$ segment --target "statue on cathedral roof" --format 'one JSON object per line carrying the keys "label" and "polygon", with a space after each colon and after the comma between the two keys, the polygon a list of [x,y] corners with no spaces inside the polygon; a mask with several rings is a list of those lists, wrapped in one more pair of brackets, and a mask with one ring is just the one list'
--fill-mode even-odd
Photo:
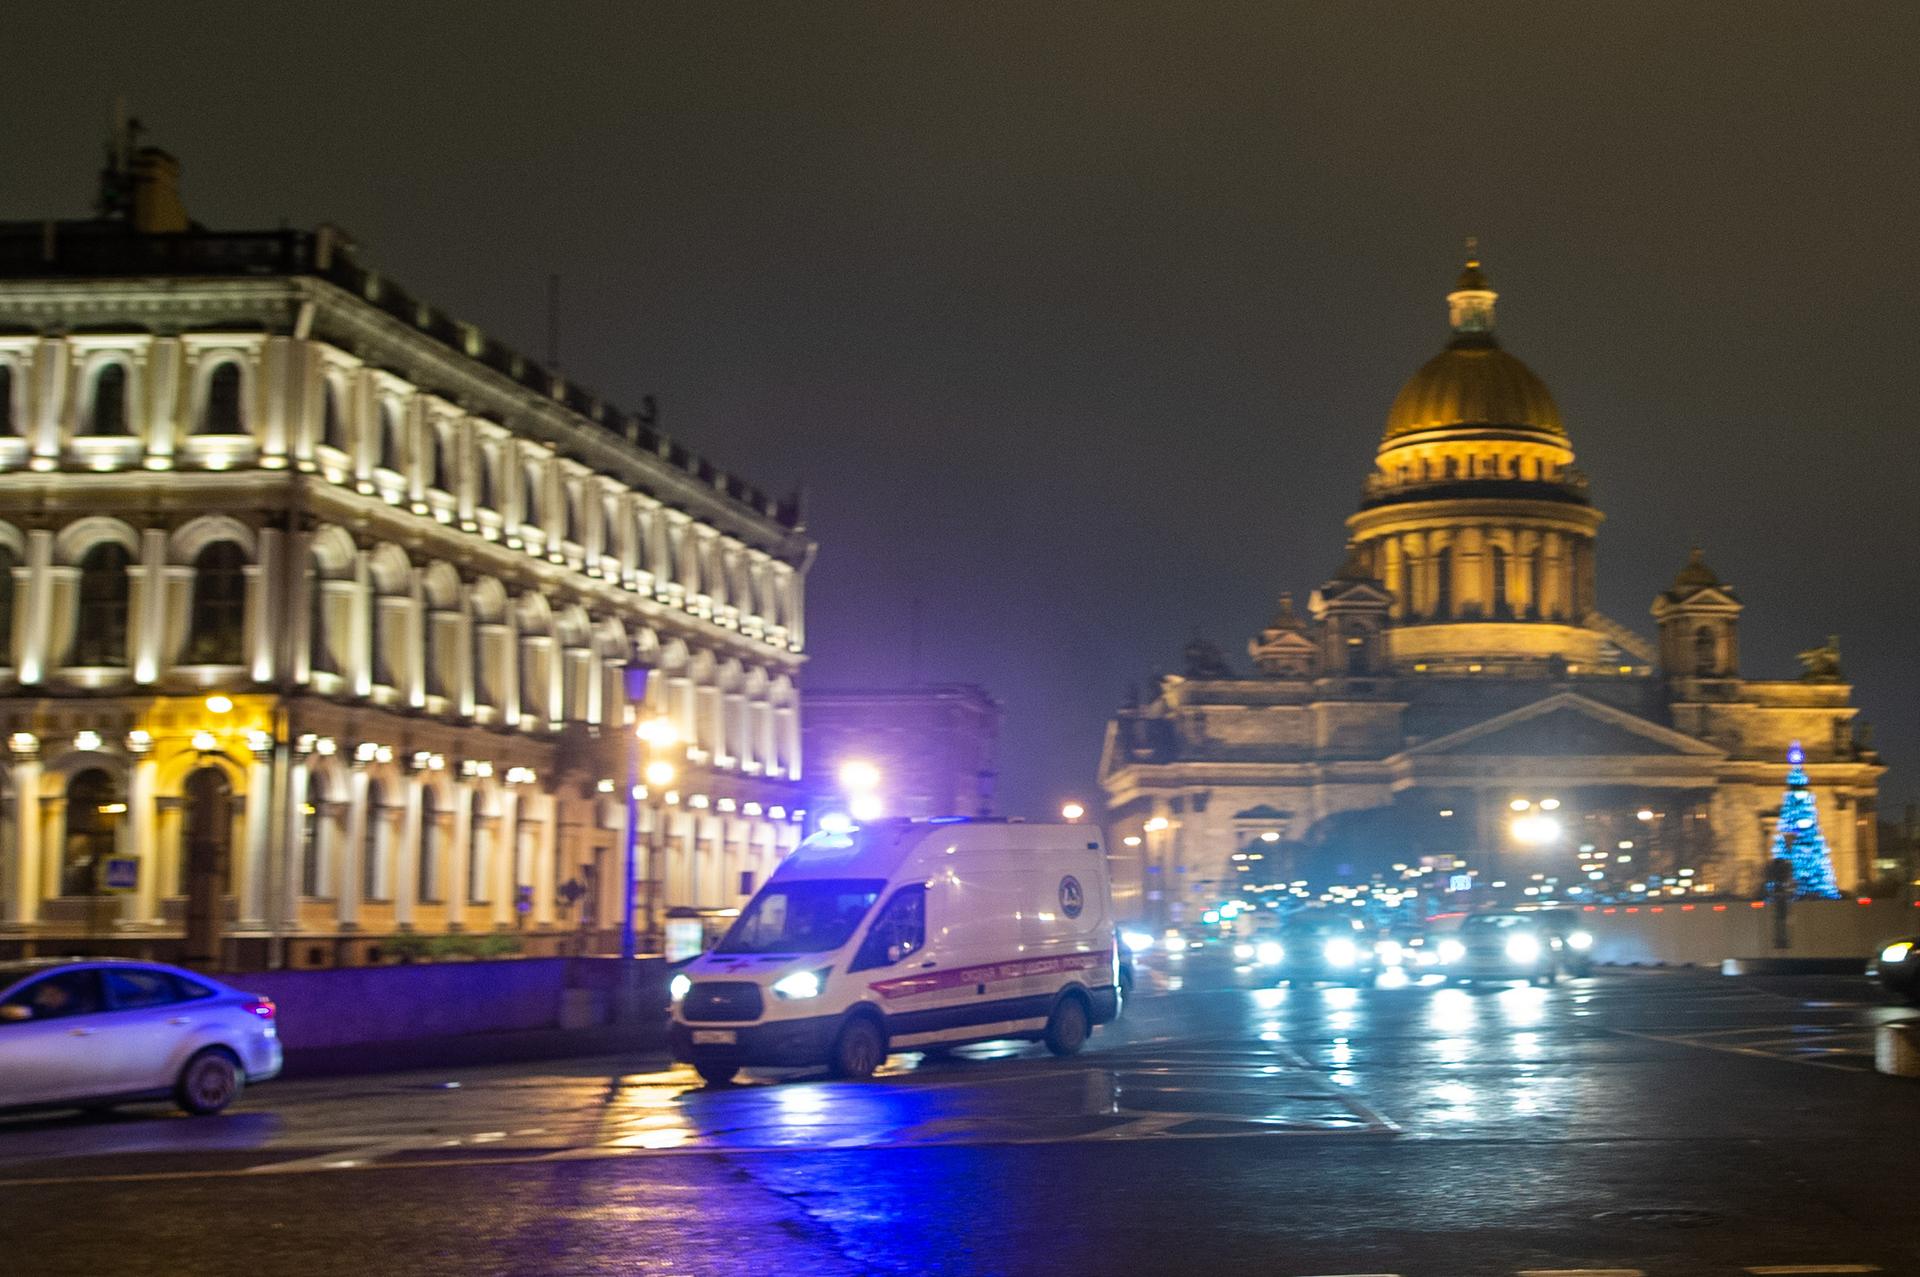
{"label": "statue on cathedral roof", "polygon": [[1235,676],[1222,651],[1196,631],[1183,653],[1185,677],[1192,679],[1229,679]]}

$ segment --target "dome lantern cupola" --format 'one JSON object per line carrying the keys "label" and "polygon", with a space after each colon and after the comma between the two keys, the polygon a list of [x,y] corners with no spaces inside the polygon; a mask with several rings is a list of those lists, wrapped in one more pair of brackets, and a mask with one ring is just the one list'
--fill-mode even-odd
{"label": "dome lantern cupola", "polygon": [[1470,236],[1467,240],[1468,258],[1452,292],[1448,296],[1451,325],[1455,335],[1454,344],[1491,344],[1494,325],[1494,309],[1498,294],[1492,289],[1482,271],[1477,252],[1477,240]]}

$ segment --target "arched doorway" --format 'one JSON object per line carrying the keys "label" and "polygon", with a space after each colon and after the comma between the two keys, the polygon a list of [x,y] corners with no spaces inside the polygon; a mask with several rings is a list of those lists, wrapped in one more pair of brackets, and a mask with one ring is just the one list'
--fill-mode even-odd
{"label": "arched doorway", "polygon": [[211,962],[218,959],[231,860],[232,813],[232,788],[224,772],[216,767],[203,767],[190,774],[184,786],[184,844],[182,861],[186,902],[186,948],[189,961]]}

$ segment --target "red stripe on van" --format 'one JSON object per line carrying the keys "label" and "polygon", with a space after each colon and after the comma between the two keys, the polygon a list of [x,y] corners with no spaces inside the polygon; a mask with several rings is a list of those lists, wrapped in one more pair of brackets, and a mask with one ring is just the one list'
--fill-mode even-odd
{"label": "red stripe on van", "polygon": [[965,985],[988,984],[1042,974],[1061,974],[1100,969],[1110,970],[1113,959],[1110,951],[1077,953],[1022,959],[943,970],[935,970],[870,983],[870,989],[886,999],[925,993]]}

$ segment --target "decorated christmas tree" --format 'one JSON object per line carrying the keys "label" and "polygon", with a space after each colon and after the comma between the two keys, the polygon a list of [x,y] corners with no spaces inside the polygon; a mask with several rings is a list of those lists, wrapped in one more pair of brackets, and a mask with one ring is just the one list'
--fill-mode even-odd
{"label": "decorated christmas tree", "polygon": [[1801,898],[1839,898],[1829,848],[1821,829],[1815,801],[1804,766],[1804,751],[1797,740],[1787,752],[1790,768],[1772,846],[1772,857],[1788,860],[1793,868],[1794,896]]}

